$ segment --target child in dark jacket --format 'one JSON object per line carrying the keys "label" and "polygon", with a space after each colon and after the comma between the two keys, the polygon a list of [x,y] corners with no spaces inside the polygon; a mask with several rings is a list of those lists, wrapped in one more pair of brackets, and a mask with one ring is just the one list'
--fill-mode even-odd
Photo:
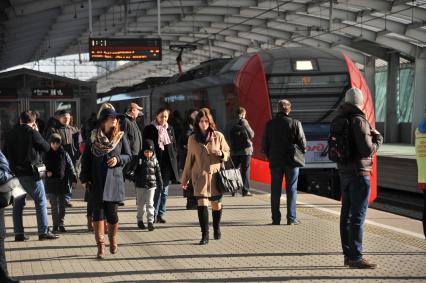
{"label": "child in dark jacket", "polygon": [[66,204],[66,200],[65,196],[69,193],[69,182],[72,182],[72,186],[75,187],[77,180],[76,173],[71,159],[69,155],[61,145],[61,136],[55,133],[50,136],[50,150],[46,153],[44,161],[47,169],[46,188],[46,193],[48,193],[51,204],[51,209],[53,225],[53,232],[66,232],[64,225],[65,210]]}
{"label": "child in dark jacket", "polygon": [[148,228],[149,232],[154,230],[154,200],[155,190],[157,189],[161,190],[163,188],[160,165],[154,153],[154,144],[152,140],[147,139],[144,142],[142,150],[137,157],[138,159],[138,165],[135,171],[135,183],[136,187],[138,211],[137,216],[137,224],[140,229],[145,229],[145,226],[143,222],[143,216],[147,211]]}

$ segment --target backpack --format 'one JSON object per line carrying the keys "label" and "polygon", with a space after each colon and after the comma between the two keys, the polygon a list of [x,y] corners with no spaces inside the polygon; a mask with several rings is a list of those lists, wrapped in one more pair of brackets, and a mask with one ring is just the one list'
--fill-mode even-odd
{"label": "backpack", "polygon": [[234,125],[230,128],[229,136],[231,144],[231,149],[234,151],[240,151],[250,147],[251,146],[246,128],[243,126],[242,121],[243,120],[239,119],[238,123]]}
{"label": "backpack", "polygon": [[341,115],[334,118],[331,123],[330,128],[330,134],[328,138],[328,158],[332,161],[339,163],[345,164],[350,162],[353,158],[354,152],[353,153],[354,147],[353,141],[351,130],[351,116],[345,116]]}

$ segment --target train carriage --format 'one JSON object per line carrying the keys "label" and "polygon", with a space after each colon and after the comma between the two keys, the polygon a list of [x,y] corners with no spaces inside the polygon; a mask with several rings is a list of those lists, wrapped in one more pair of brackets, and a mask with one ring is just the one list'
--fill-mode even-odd
{"label": "train carriage", "polygon": [[[368,87],[360,71],[348,57],[337,51],[305,47],[307,48],[284,48],[262,51],[252,54],[246,54],[233,59],[217,59],[208,61],[180,75],[176,75],[161,85],[128,93],[128,97],[134,99],[150,97],[150,109],[154,111],[161,106],[167,106],[174,111],[184,112],[191,108],[209,107],[212,111],[219,129],[224,130],[227,121],[231,119],[237,106],[241,106],[247,109],[247,119],[255,132],[253,157],[251,167],[251,180],[270,184],[270,177],[268,163],[261,151],[261,145],[265,124],[276,114],[278,100],[287,99],[291,101],[293,110],[291,115],[302,122],[307,140],[306,166],[300,170],[299,189],[334,198],[341,197],[336,164],[327,159],[327,139],[329,132],[329,125],[335,114],[335,110],[344,102],[344,93],[351,87],[358,87],[365,93],[363,109],[371,125],[375,125],[373,104]],[[376,156],[371,179],[371,189],[370,202],[376,198],[377,183]]]}

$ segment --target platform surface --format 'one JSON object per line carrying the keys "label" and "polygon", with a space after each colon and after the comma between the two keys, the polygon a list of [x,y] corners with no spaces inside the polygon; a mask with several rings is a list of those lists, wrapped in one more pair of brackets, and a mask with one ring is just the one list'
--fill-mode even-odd
{"label": "platform surface", "polygon": [[[296,226],[271,226],[268,186],[253,184],[257,193],[255,197],[225,197],[222,230],[223,238],[219,241],[211,240],[208,246],[199,246],[200,232],[196,211],[184,210],[185,201],[176,185],[172,190],[168,205],[167,224],[157,224],[154,232],[141,231],[136,228],[136,208],[132,190],[128,187],[129,197],[124,207],[120,207],[119,251],[115,256],[108,253],[104,260],[95,260],[96,248],[93,234],[86,232],[85,203],[78,199],[74,200],[75,207],[67,209],[66,224],[68,232],[55,241],[37,241],[35,211],[32,201],[28,201],[24,221],[27,234],[32,238],[27,242],[13,242],[11,208],[6,209],[6,223],[8,235],[6,242],[8,267],[12,276],[25,282],[236,282],[275,282],[286,281],[309,282],[395,282],[426,282],[426,240],[422,239],[421,222],[387,213],[369,210],[364,243],[365,257],[379,265],[376,270],[355,270],[344,267],[340,244],[338,218],[339,202],[307,194],[299,194],[298,217],[303,224]],[[283,198],[281,210],[285,218],[285,202]],[[76,192],[77,197],[82,193]]]}

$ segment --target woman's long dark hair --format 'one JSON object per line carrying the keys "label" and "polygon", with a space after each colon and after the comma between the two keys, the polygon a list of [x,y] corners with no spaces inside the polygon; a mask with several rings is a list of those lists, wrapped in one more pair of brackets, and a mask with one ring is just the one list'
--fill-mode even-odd
{"label": "woman's long dark hair", "polygon": [[209,109],[207,108],[201,108],[198,112],[198,113],[195,119],[194,128],[194,132],[196,140],[200,142],[201,141],[203,140],[203,135],[199,126],[199,121],[200,123],[201,118],[205,117],[208,119],[209,123],[209,127],[207,131],[215,131],[217,130],[216,125]]}

